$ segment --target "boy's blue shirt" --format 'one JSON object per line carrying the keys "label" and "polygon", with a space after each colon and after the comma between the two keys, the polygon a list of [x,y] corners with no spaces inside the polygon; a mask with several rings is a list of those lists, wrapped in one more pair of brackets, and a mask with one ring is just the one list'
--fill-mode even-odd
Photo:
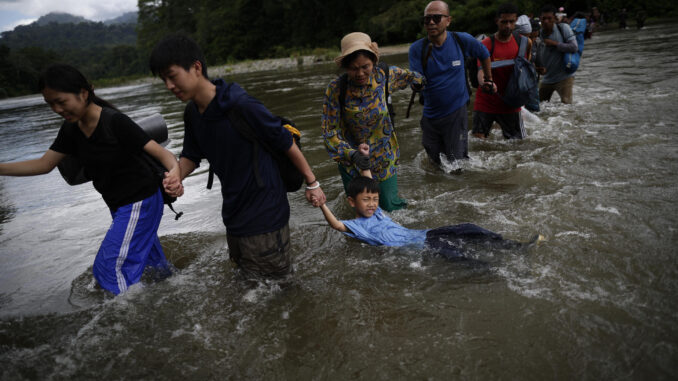
{"label": "boy's blue shirt", "polygon": [[409,229],[402,226],[392,221],[388,216],[384,214],[380,207],[374,213],[370,218],[362,217],[354,219],[340,221],[351,231],[343,233],[349,236],[358,239],[371,245],[379,246],[381,245],[388,246],[423,245],[426,239],[426,234],[428,229],[423,230]]}

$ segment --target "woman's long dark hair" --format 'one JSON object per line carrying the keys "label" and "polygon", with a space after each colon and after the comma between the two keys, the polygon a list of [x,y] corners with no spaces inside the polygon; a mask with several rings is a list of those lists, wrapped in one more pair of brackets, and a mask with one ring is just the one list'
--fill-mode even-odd
{"label": "woman's long dark hair", "polygon": [[38,84],[39,91],[41,92],[46,88],[62,92],[71,93],[78,95],[82,89],[88,90],[87,104],[93,103],[99,106],[111,108],[117,110],[112,104],[96,96],[92,86],[81,72],[72,66],[64,64],[54,64],[45,69],[42,73],[39,79]]}

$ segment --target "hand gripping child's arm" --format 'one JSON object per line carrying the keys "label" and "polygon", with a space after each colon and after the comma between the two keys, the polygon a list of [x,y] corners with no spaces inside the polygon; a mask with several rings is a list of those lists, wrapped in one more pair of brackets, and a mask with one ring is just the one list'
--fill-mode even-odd
{"label": "hand gripping child's arm", "polygon": [[[370,152],[370,148],[368,144],[367,143],[363,143],[359,145],[358,150],[360,154],[364,156],[369,157]],[[360,175],[366,177],[372,178],[371,170],[368,166],[366,169],[360,169]]]}
{"label": "hand gripping child's arm", "polygon": [[327,206],[326,204],[322,204],[320,207],[323,213],[325,218],[331,227],[336,230],[343,232],[347,232],[348,230],[345,225],[334,216],[334,215]]}

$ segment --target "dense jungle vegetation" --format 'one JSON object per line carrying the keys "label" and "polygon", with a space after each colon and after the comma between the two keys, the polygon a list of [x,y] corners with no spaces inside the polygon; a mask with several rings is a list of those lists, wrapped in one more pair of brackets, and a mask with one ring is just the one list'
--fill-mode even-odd
{"label": "dense jungle vegetation", "polygon": [[[78,67],[92,80],[148,75],[147,57],[154,44],[165,35],[178,32],[189,34],[202,46],[210,65],[227,63],[241,60],[307,54],[324,49],[338,50],[341,36],[353,31],[364,31],[382,46],[386,45],[408,43],[425,35],[420,20],[428,0],[347,0],[343,1],[289,0],[138,0],[138,23],[109,24],[98,22],[39,22],[2,33],[0,39],[0,97],[14,96],[36,92],[37,75],[45,66],[56,61],[69,63]],[[588,11],[595,5],[602,11],[608,24],[614,22],[620,9],[627,8],[630,25],[634,25],[634,15],[642,8],[649,17],[677,17],[678,7],[673,0],[653,0],[642,2],[623,0],[567,0],[554,3],[557,7],[564,6],[569,14],[579,11]],[[453,17],[451,29],[476,34],[494,31],[494,11],[503,0],[462,0],[449,3]],[[548,1],[516,0],[515,4],[526,14],[538,15],[540,8]]]}

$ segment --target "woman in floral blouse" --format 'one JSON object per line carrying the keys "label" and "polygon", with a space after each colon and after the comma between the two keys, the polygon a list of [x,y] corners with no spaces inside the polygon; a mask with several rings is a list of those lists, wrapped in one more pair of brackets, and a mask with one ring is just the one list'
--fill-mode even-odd
{"label": "woman in floral blouse", "polygon": [[[400,152],[396,134],[388,111],[385,88],[387,82],[389,87],[389,93],[410,86],[421,87],[425,80],[419,73],[391,66],[386,74],[383,68],[377,66],[379,56],[377,43],[373,42],[367,34],[355,32],[347,35],[341,41],[342,54],[334,61],[345,70],[346,94],[342,109],[340,98],[340,89],[343,75],[332,81],[328,86],[324,97],[322,121],[323,136],[326,148],[331,158],[336,161],[345,187],[352,178],[359,175],[359,170],[370,168],[373,177],[380,183],[380,208],[389,211],[400,209],[408,204],[398,196],[397,181],[397,170]],[[369,145],[369,157],[361,155],[358,148],[363,144]]]}

